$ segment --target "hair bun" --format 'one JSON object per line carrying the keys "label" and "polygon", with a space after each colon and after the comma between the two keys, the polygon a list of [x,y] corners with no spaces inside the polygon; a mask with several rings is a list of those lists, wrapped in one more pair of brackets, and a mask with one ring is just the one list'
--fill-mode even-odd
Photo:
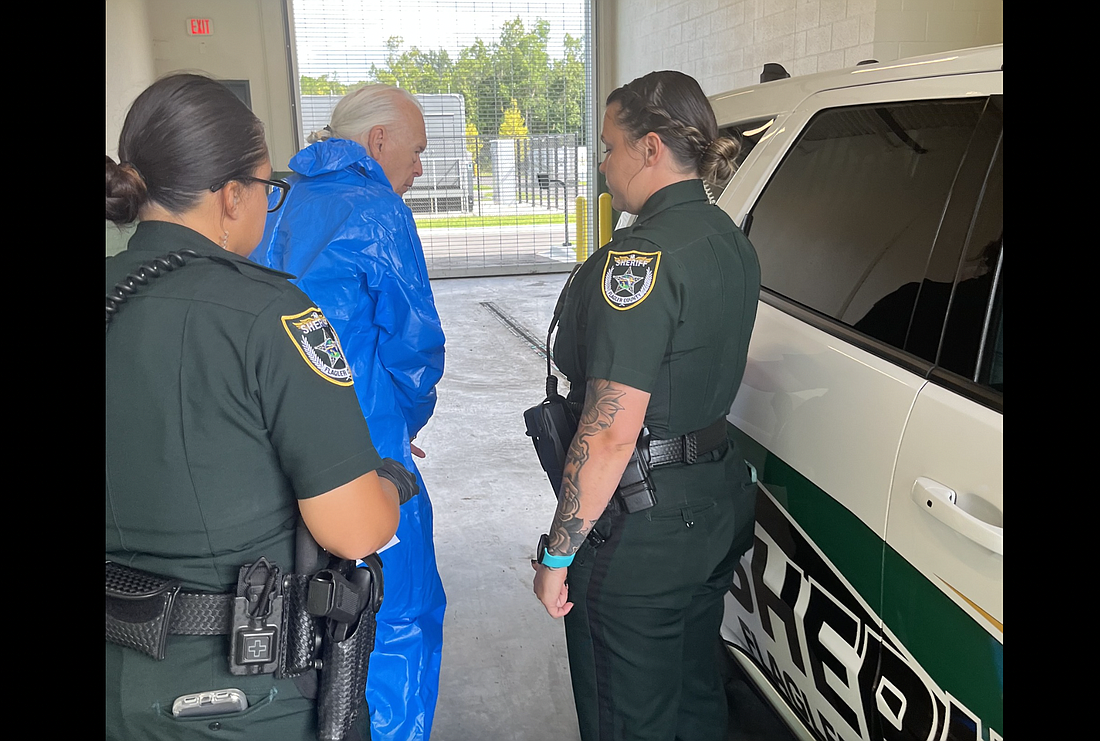
{"label": "hair bun", "polygon": [[145,181],[138,170],[130,163],[116,164],[110,156],[106,156],[106,179],[105,183],[106,205],[106,220],[121,226],[133,222],[138,216],[140,209],[147,199],[147,189]]}
{"label": "hair bun", "polygon": [[711,141],[707,147],[700,165],[700,173],[704,180],[718,186],[725,186],[732,177],[737,167],[736,160],[741,150],[741,145],[737,140],[727,137],[718,137]]}
{"label": "hair bun", "polygon": [[308,135],[305,143],[310,144],[326,140],[331,138],[335,135],[329,125],[319,131],[315,131]]}

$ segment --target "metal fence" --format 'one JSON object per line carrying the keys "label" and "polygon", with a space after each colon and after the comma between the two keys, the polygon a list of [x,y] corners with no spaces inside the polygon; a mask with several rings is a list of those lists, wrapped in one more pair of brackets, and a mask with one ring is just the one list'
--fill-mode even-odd
{"label": "metal fence", "polygon": [[576,197],[588,198],[590,165],[587,148],[578,145],[576,134],[506,138],[479,136],[444,141],[430,140],[426,156],[434,151],[446,152],[445,162],[431,157],[423,158],[425,173],[403,197],[415,215],[429,271],[433,277],[569,270],[577,258]]}

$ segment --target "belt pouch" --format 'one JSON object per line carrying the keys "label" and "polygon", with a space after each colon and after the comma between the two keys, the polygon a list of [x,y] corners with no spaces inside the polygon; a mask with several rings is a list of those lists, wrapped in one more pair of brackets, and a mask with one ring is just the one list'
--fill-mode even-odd
{"label": "belt pouch", "polygon": [[306,610],[306,601],[310,576],[305,574],[291,574],[284,577],[284,601],[282,619],[282,633],[284,640],[281,645],[282,654],[276,674],[276,678],[293,678],[301,676],[314,668],[321,640],[317,619]]}
{"label": "belt pouch", "polygon": [[525,411],[526,434],[531,438],[541,465],[551,484],[555,497],[559,496],[564,467],[569,447],[577,430],[579,413],[576,405],[556,393],[550,395],[540,404]]}
{"label": "belt pouch", "polygon": [[374,610],[369,607],[361,612],[355,631],[344,640],[338,642],[329,637],[324,643],[318,709],[318,740],[323,741],[342,741],[354,723],[364,702],[366,681],[370,654],[374,646],[376,622]]}
{"label": "belt pouch", "polygon": [[284,624],[282,615],[284,598],[279,566],[262,557],[255,562],[240,567],[235,598],[232,603],[232,619],[230,633],[229,672],[236,676],[271,674],[278,670],[282,655],[281,642],[283,638],[281,631]]}
{"label": "belt pouch", "polygon": [[627,513],[632,513],[652,508],[656,503],[655,492],[645,454],[640,451],[641,446],[649,444],[646,442],[640,442],[635,448],[625,469],[619,485],[615,493]]}
{"label": "belt pouch", "polygon": [[158,661],[164,659],[172,611],[181,585],[178,579],[164,577],[106,561],[106,641],[139,651]]}

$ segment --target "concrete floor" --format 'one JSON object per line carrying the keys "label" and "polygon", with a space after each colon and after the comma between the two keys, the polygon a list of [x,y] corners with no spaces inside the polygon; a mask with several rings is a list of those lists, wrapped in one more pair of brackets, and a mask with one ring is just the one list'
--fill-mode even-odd
{"label": "concrete floor", "polygon": [[530,741],[579,739],[569,680],[563,623],[549,617],[533,593],[531,559],[539,536],[549,526],[556,502],[525,430],[521,413],[544,396],[545,364],[527,342],[514,335],[484,303],[491,302],[544,338],[554,304],[567,275],[552,274],[543,276],[436,280],[432,285],[447,337],[446,369],[435,414],[416,441],[428,454],[419,464],[434,505],[437,562],[448,597],[439,698],[432,741]]}
{"label": "concrete floor", "polygon": [[[416,441],[428,454],[419,464],[434,504],[437,562],[448,597],[439,697],[431,741],[575,741],[579,739],[570,683],[562,621],[550,618],[533,594],[531,560],[539,535],[549,527],[556,502],[523,426],[522,412],[544,397],[546,361],[539,353],[565,273],[506,277],[435,280],[432,287],[447,336],[447,363],[436,412]],[[731,710],[736,718],[730,741],[760,741],[789,738],[744,683],[730,683]],[[509,328],[504,320],[527,330],[527,339]]]}

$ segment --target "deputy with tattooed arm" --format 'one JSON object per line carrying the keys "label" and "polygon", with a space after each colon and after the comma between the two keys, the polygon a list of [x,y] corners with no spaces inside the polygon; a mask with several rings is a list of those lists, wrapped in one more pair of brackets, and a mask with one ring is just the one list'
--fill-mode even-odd
{"label": "deputy with tattooed arm", "polygon": [[[604,172],[615,208],[638,216],[584,263],[567,289],[553,356],[570,383],[570,401],[584,401],[580,421],[566,458],[558,507],[537,561],[534,591],[552,617],[564,617],[572,683],[583,741],[622,739],[721,741],[726,738],[727,710],[717,659],[723,597],[737,562],[751,541],[752,487],[743,457],[728,436],[726,418],[743,376],[759,292],[759,266],[753,246],[724,212],[710,202],[703,181],[723,183],[732,176],[738,143],[718,138],[715,117],[697,82],[679,71],[651,72],[611,93],[603,120]],[[649,481],[656,503],[646,509],[628,506],[616,490],[636,448],[649,465]]]}

